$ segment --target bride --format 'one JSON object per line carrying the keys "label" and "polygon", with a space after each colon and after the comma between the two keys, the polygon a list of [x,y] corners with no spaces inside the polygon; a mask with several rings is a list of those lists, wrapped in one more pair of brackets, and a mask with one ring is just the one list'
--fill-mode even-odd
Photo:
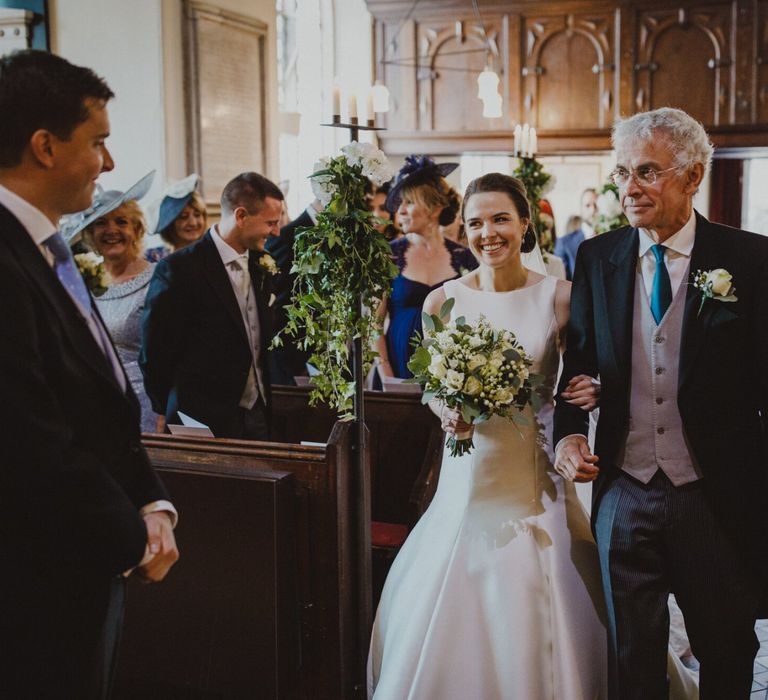
{"label": "bride", "polygon": [[[536,414],[526,407],[527,425],[520,426],[496,416],[474,427],[463,423],[460,413],[437,404],[431,406],[449,435],[474,430],[474,450],[456,458],[446,451],[434,500],[408,538],[393,565],[383,591],[372,634],[369,659],[369,696],[377,700],[604,700],[607,696],[606,624],[597,553],[588,520],[572,485],[554,471],[551,438],[552,397],[569,309],[570,283],[540,274],[525,266],[522,254],[533,250],[543,268],[530,221],[530,207],[520,180],[494,172],[471,181],[461,206],[470,248],[481,264],[477,270],[430,293],[423,310],[437,315],[445,299],[454,298],[452,318],[463,316],[472,324],[483,314],[495,327],[511,329],[535,363],[532,370],[543,376],[543,408]],[[569,387],[569,400],[588,411],[595,406],[596,390],[588,377],[576,377]],[[681,685],[683,677],[671,672],[673,687]],[[686,690],[675,688],[679,697],[691,697]]]}

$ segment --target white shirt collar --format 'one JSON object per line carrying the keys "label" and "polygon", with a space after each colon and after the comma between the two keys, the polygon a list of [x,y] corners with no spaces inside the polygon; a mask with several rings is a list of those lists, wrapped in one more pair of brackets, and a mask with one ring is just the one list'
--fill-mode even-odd
{"label": "white shirt collar", "polygon": [[56,227],[44,213],[15,193],[0,184],[0,203],[13,214],[27,231],[35,244],[39,246],[57,231]]}
{"label": "white shirt collar", "polygon": [[218,225],[214,225],[211,229],[213,241],[225,266],[237,260],[238,261],[243,260],[247,267],[248,256],[247,252],[240,254],[225,241],[221,236],[218,229]]}
{"label": "white shirt collar", "polygon": [[585,221],[582,221],[581,228],[583,234],[586,239],[592,238],[595,234],[594,227],[593,229],[592,225]]}
{"label": "white shirt collar", "polygon": [[[696,224],[695,212],[692,210],[690,218],[683,227],[664,242],[664,246],[678,254],[686,257],[690,257],[694,244]],[[656,242],[645,228],[639,228],[639,257],[643,257]]]}

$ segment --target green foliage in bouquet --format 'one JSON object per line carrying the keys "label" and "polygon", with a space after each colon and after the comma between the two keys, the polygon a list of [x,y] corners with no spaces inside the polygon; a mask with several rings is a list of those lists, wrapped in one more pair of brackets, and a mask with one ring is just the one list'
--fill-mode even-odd
{"label": "green foliage in bouquet", "polygon": [[[321,159],[313,175],[313,190],[326,207],[318,214],[316,225],[298,230],[294,245],[294,264],[291,272],[296,274],[291,304],[286,309],[288,321],[283,333],[300,339],[299,344],[311,353],[309,362],[317,368],[318,374],[312,378],[313,388],[310,394],[310,403],[324,402],[334,407],[343,419],[350,419],[355,389],[350,363],[351,341],[359,337],[365,352],[364,373],[368,371],[375,355],[370,348],[381,330],[374,312],[397,273],[388,242],[374,227],[376,221],[366,202],[366,178],[379,185],[391,177],[391,171],[383,153],[369,144],[353,143],[343,148],[340,157]],[[279,334],[273,341],[273,347],[280,346],[283,341]]]}
{"label": "green foliage in bouquet", "polygon": [[598,190],[597,211],[593,225],[596,233],[602,233],[629,225],[629,222],[621,207],[618,188],[613,182],[609,181],[601,186]]}
{"label": "green foliage in bouquet", "polygon": [[513,172],[513,176],[520,180],[525,186],[528,200],[530,204],[532,221],[543,255],[554,252],[554,241],[551,237],[547,238],[543,233],[546,229],[540,218],[541,212],[538,204],[552,188],[554,181],[553,176],[545,172],[542,164],[533,157],[521,157],[517,167]]}
{"label": "green foliage in bouquet", "polygon": [[[528,423],[523,411],[530,404],[536,412],[541,406],[541,399],[536,389],[541,383],[541,377],[530,372],[532,361],[511,331],[495,329],[482,315],[475,325],[469,325],[462,316],[449,323],[454,300],[449,298],[442,306],[439,316],[422,313],[424,335],[407,365],[415,377],[410,381],[423,387],[422,403],[426,403],[437,398],[450,408],[460,411],[465,422],[477,424],[486,421],[493,415],[505,417],[520,425]],[[467,453],[474,447],[471,437],[450,436],[447,444],[453,456]]]}

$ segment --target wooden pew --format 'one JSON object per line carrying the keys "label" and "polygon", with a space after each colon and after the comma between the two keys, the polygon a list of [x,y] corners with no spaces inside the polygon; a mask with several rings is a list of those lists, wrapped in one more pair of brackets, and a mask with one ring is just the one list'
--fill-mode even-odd
{"label": "wooden pew", "polygon": [[[414,525],[431,499],[439,467],[443,434],[438,420],[416,395],[365,391],[365,420],[369,433],[369,449],[371,456],[371,511],[373,520]],[[335,414],[325,406],[310,407],[308,403],[309,388],[304,387],[274,386],[273,391],[273,428],[275,439],[287,442],[298,442],[302,440],[324,441],[335,419]]]}
{"label": "wooden pew", "polygon": [[[361,630],[356,612],[362,598],[371,592],[358,590],[360,563],[355,553],[361,525],[350,458],[350,423],[335,423],[326,447],[148,435],[143,438],[153,463],[167,483],[181,515],[177,532],[182,558],[163,585],[147,587],[131,582],[115,697],[214,698],[294,698],[328,700],[365,697],[362,662],[367,652],[368,630]],[[163,652],[149,658],[146,649],[151,647]]]}

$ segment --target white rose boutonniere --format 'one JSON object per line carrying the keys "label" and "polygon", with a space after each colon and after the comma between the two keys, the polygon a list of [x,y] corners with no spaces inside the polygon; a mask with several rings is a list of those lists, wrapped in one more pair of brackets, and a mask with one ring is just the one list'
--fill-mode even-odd
{"label": "white rose boutonniere", "polygon": [[99,296],[106,291],[110,281],[104,265],[103,258],[92,252],[74,254],[74,259],[79,271],[83,277],[87,287],[93,296]]}
{"label": "white rose boutonniere", "polygon": [[279,274],[279,269],[273,257],[265,253],[259,259],[259,265],[268,273],[273,276]]}
{"label": "white rose boutonniere", "polygon": [[733,302],[737,301],[736,290],[732,282],[732,275],[726,269],[718,268],[707,271],[700,270],[693,274],[693,285],[700,291],[702,295],[698,313],[700,314],[704,304],[707,299],[711,299],[724,302]]}

